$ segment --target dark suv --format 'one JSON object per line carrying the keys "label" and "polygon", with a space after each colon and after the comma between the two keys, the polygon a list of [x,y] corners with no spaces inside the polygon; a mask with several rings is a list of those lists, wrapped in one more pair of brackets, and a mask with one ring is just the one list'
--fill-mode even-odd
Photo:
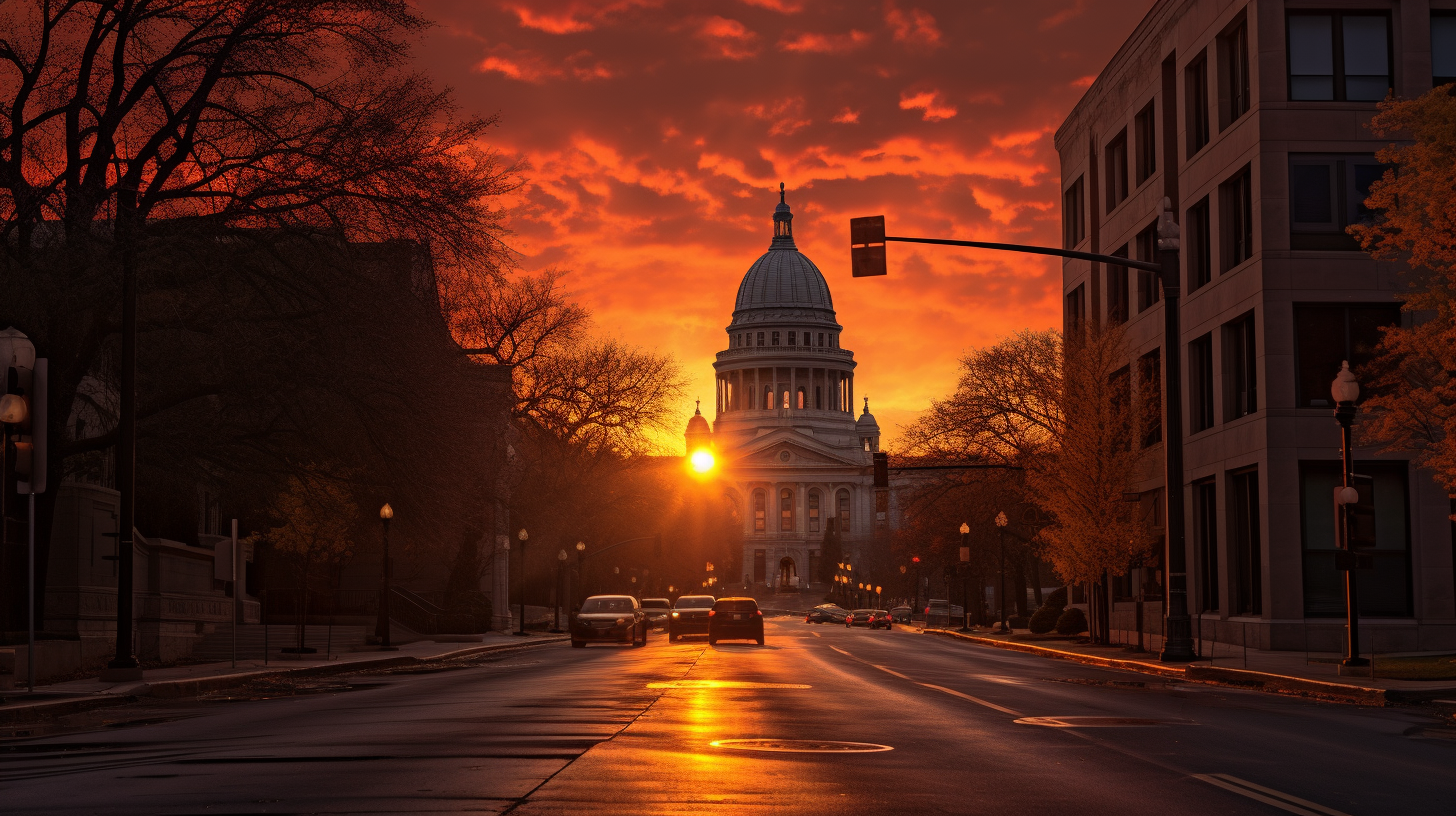
{"label": "dark suv", "polygon": [[715,604],[715,598],[710,595],[687,595],[678,598],[669,617],[668,626],[669,641],[676,641],[685,635],[696,634],[709,634],[709,614]]}
{"label": "dark suv", "polygon": [[736,639],[751,639],[763,646],[765,641],[763,617],[755,599],[748,597],[718,599],[709,613],[708,634],[708,644],[716,644],[719,640]]}

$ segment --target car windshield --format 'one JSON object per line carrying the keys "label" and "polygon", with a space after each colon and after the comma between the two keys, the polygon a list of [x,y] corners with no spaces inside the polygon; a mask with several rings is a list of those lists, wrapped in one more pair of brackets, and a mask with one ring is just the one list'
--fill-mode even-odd
{"label": "car windshield", "polygon": [[867,609],[857,609],[853,611],[853,614],[857,615],[866,615],[873,614],[875,610]]}
{"label": "car windshield", "polygon": [[670,603],[665,599],[642,599],[641,604],[642,608],[647,609],[670,609]]}
{"label": "car windshield", "polygon": [[746,600],[736,600],[718,601],[714,606],[715,611],[755,611],[757,608],[756,602],[751,599]]}
{"label": "car windshield", "polygon": [[581,612],[585,614],[598,613],[621,613],[634,611],[631,599],[623,598],[589,598],[582,605]]}
{"label": "car windshield", "polygon": [[703,609],[712,608],[716,599],[712,596],[685,596],[678,599],[674,608],[681,609]]}

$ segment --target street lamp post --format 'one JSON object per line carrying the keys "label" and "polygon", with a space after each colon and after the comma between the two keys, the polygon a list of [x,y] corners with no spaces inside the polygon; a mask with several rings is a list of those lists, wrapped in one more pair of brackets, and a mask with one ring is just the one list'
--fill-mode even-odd
{"label": "street lamp post", "polygon": [[518,630],[514,634],[518,636],[525,636],[525,601],[526,579],[526,560],[525,555],[527,543],[529,536],[526,529],[522,528],[517,535],[520,545],[520,577],[519,614]]}
{"label": "street lamp post", "polygon": [[[961,571],[962,585],[963,615],[963,621],[959,631],[964,632],[971,631],[970,623],[971,607],[969,600],[969,571],[970,551],[969,538],[970,528],[968,524],[964,522],[958,527],[961,535],[960,560],[959,566]],[[949,597],[947,601],[949,611]]]}
{"label": "street lamp post", "polygon": [[565,579],[566,571],[565,567],[568,556],[565,549],[561,549],[558,554],[558,569],[556,593],[553,621],[552,633],[561,633],[560,624],[560,616],[563,597],[566,593],[566,584]]}
{"label": "street lamp post", "polygon": [[390,522],[394,516],[394,511],[389,504],[385,503],[378,512],[382,523],[382,541],[383,547],[381,577],[381,591],[377,624],[377,633],[380,639],[380,651],[391,651],[396,650],[391,643],[391,627],[390,604],[392,566],[389,551],[389,539],[388,535]]}
{"label": "street lamp post", "polygon": [[1344,667],[1366,667],[1370,661],[1360,656],[1358,629],[1358,608],[1355,554],[1352,547],[1353,543],[1350,533],[1349,505],[1358,501],[1358,492],[1353,485],[1352,423],[1357,410],[1356,403],[1359,397],[1359,384],[1349,368],[1348,361],[1343,361],[1341,370],[1332,382],[1331,393],[1337,406],[1334,413],[1341,427],[1342,443],[1342,486],[1338,500],[1340,529],[1337,534],[1342,541],[1341,559],[1345,574],[1347,625],[1347,654],[1340,664]]}
{"label": "street lamp post", "polygon": [[575,546],[577,555],[575,591],[580,593],[585,586],[584,566],[586,545],[583,541],[578,541]]}
{"label": "street lamp post", "polygon": [[912,619],[914,614],[919,608],[919,592],[921,579],[920,576],[920,558],[914,555],[911,560],[915,567],[914,588],[914,598],[912,608]]}
{"label": "street lamp post", "polygon": [[999,512],[995,518],[995,523],[998,528],[1000,555],[1000,630],[1003,634],[1009,631],[1006,610],[1008,603],[1006,592],[1005,537],[1005,529],[1008,524],[1008,519],[1004,512]]}

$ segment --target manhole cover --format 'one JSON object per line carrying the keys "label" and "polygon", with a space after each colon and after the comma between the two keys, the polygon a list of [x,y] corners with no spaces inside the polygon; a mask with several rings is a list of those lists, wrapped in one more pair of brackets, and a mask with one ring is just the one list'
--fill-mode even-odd
{"label": "manhole cover", "polygon": [[810,740],[754,739],[733,739],[729,740],[717,740],[710,743],[713,747],[733,749],[772,752],[813,753],[857,753],[880,752],[894,750],[891,746],[870,743]]}
{"label": "manhole cover", "polygon": [[652,689],[810,689],[811,685],[801,684],[757,682],[743,681],[707,680],[677,680],[675,681],[652,682],[647,684],[647,688]]}
{"label": "manhole cover", "polygon": [[1164,720],[1124,717],[1071,716],[1061,717],[1028,717],[1015,720],[1017,724],[1062,728],[1113,727],[1143,727],[1191,723]]}

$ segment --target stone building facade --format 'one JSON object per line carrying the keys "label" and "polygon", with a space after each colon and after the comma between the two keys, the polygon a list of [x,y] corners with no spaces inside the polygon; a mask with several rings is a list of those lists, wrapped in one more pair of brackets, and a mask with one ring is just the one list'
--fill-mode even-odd
{"label": "stone building facade", "polygon": [[[1456,2],[1449,0],[1158,0],[1056,133],[1062,180],[1065,246],[1152,260],[1161,200],[1171,199],[1182,234],[1181,338],[1186,466],[1178,488],[1185,493],[1189,602],[1197,637],[1278,649],[1340,649],[1344,636],[1343,576],[1335,567],[1332,491],[1339,478],[1340,435],[1329,386],[1344,359],[1357,369],[1369,358],[1380,327],[1400,322],[1397,267],[1362,254],[1343,228],[1370,215],[1361,206],[1370,182],[1383,172],[1373,155],[1383,144],[1365,126],[1388,91],[1413,98],[1456,76]],[[1356,450],[1357,484],[1373,504],[1374,569],[1358,572],[1364,645],[1385,651],[1456,647],[1456,565],[1453,560],[1452,500],[1431,478],[1401,457]],[[1064,262],[1064,312],[1069,330],[1087,319],[1127,324],[1129,377],[1135,388],[1158,388],[1163,340],[1163,303],[1151,276],[1081,261]],[[1152,496],[1162,489],[1161,462],[1155,461],[1140,489]],[[1160,451],[1163,443],[1154,433],[1140,442]]]}

